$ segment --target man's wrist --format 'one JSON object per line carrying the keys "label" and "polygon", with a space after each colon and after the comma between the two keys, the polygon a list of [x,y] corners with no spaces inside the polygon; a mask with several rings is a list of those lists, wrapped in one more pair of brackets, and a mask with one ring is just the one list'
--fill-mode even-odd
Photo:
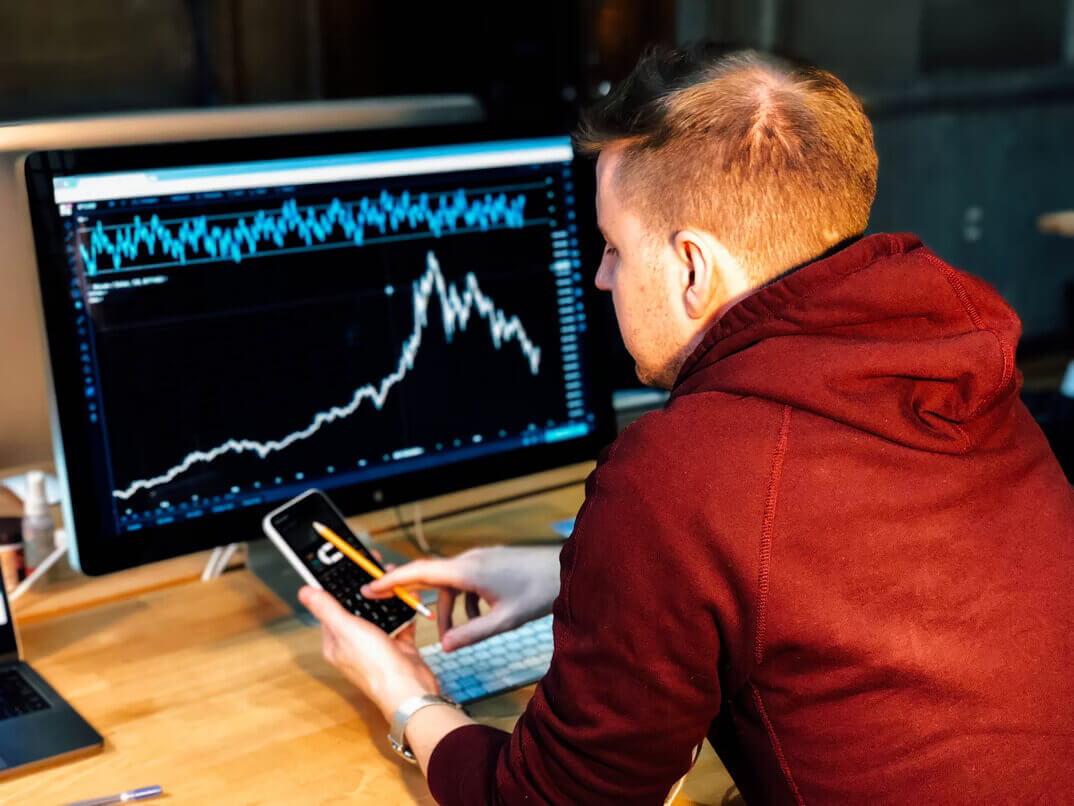
{"label": "man's wrist", "polygon": [[438,693],[436,689],[422,684],[415,680],[403,686],[393,688],[380,697],[375,697],[374,701],[379,704],[386,720],[390,725],[400,707],[409,699],[426,695],[434,695]]}
{"label": "man's wrist", "polygon": [[462,706],[450,698],[440,694],[422,694],[409,698],[400,704],[391,721],[388,737],[392,748],[398,753],[413,762],[417,763],[417,759],[411,750],[407,734],[411,721],[422,712],[434,708],[449,708],[454,711],[461,711]]}
{"label": "man's wrist", "polygon": [[405,732],[406,741],[423,772],[427,775],[429,762],[436,747],[444,737],[458,728],[476,723],[464,712],[446,704],[440,704],[424,708],[414,714],[407,724]]}
{"label": "man's wrist", "polygon": [[411,733],[422,733],[423,724],[432,721],[439,721],[447,714],[459,714],[466,716],[465,710],[456,704],[445,702],[438,702],[429,705],[416,712],[407,722],[403,734],[407,744],[411,746]]}

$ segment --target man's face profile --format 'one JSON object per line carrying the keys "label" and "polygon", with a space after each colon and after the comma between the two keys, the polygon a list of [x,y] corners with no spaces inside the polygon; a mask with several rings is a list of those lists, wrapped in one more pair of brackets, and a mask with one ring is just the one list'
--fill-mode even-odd
{"label": "man's face profile", "polygon": [[662,262],[664,257],[658,243],[648,233],[641,219],[624,204],[615,180],[621,156],[619,149],[612,148],[601,152],[597,162],[597,194],[596,201],[598,225],[606,243],[595,281],[599,289],[611,292],[618,325],[626,348],[635,361],[637,377],[647,385],[669,388],[675,380],[673,363],[679,347],[674,342],[669,309],[670,290]]}

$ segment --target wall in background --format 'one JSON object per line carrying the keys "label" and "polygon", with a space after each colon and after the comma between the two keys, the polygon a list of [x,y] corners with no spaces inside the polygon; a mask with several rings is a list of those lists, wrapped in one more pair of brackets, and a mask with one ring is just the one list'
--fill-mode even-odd
{"label": "wall in background", "polygon": [[1074,131],[1074,103],[1048,103],[996,108],[982,105],[956,111],[925,111],[878,118],[874,125],[881,170],[870,227],[874,231],[913,231],[936,252],[955,265],[978,275],[994,285],[1021,316],[1027,346],[1049,346],[1068,335],[1074,320],[1071,293],[1074,288],[1074,240],[1038,232],[1035,222],[1040,214],[1059,209],[1074,209],[1074,172],[1070,132]]}
{"label": "wall in background", "polygon": [[1074,209],[1074,162],[1070,157],[1070,132],[1074,123],[1074,1],[1056,0],[1011,3],[1000,0],[906,0],[900,3],[865,3],[849,0],[679,0],[679,42],[702,35],[739,46],[750,46],[809,61],[834,72],[865,100],[872,122],[880,162],[878,190],[869,231],[913,231],[945,259],[992,282],[1021,315],[1026,336],[1022,351],[1073,347],[1074,240],[1043,234],[1035,228],[1038,215],[1059,209]]}
{"label": "wall in background", "polygon": [[191,105],[195,103],[195,44],[190,15],[183,0],[156,0],[152,2],[82,3],[71,0],[43,0],[39,2],[13,2],[0,4],[0,120],[129,109]]}
{"label": "wall in background", "polygon": [[87,3],[80,0],[43,0],[38,3],[0,3],[0,121],[127,110],[448,92],[474,93],[486,101],[495,113],[522,118],[573,115],[581,66],[581,39],[599,10],[591,4],[557,0],[520,7],[486,0],[467,2],[463,11],[451,4],[386,3],[375,0],[120,0],[108,3]]}

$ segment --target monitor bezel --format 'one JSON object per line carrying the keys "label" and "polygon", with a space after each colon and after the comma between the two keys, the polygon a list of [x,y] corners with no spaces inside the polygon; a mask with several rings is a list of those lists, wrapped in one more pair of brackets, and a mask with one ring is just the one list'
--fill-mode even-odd
{"label": "monitor bezel", "polygon": [[[48,150],[29,153],[24,163],[46,337],[54,450],[58,474],[67,488],[73,562],[86,574],[98,575],[195,552],[228,543],[262,538],[260,523],[265,513],[280,505],[278,501],[118,535],[103,534],[101,504],[94,493],[89,424],[81,401],[82,391],[66,278],[67,265],[55,231],[60,225],[53,192],[53,176],[330,154],[420,146],[519,139],[566,134],[561,131],[520,132],[507,126],[461,123],[322,133],[308,133]],[[614,326],[591,281],[586,283],[583,302],[591,325],[586,344],[595,427],[586,437],[478,457],[439,467],[332,488],[327,491],[343,512],[350,516],[591,460],[616,436],[608,366]],[[594,273],[600,251],[593,206],[595,183],[592,167],[576,156],[579,243],[586,275]]]}

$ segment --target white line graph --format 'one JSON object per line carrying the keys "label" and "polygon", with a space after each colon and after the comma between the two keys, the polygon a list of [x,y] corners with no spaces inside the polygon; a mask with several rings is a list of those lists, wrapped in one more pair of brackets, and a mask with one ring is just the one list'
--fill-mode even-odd
{"label": "white line graph", "polygon": [[413,298],[413,330],[402,346],[397,368],[377,383],[366,384],[357,389],[348,403],[317,413],[308,425],[277,440],[230,439],[207,451],[196,450],[190,453],[179,463],[160,475],[134,481],[126,488],[112,491],[115,498],[126,500],[142,490],[147,490],[172,481],[198,464],[209,463],[229,453],[255,453],[262,459],[312,436],[325,425],[353,415],[367,399],[379,410],[383,407],[392,388],[404,379],[414,365],[420,350],[424,331],[429,325],[429,307],[434,291],[439,300],[445,337],[450,343],[457,331],[465,331],[474,312],[488,323],[490,336],[496,349],[513,340],[518,342],[533,375],[537,375],[540,367],[541,349],[531,341],[517,315],[508,316],[482,291],[474,274],[468,272],[461,293],[455,283],[447,283],[435,254],[430,250],[426,257],[426,271],[412,284]]}

